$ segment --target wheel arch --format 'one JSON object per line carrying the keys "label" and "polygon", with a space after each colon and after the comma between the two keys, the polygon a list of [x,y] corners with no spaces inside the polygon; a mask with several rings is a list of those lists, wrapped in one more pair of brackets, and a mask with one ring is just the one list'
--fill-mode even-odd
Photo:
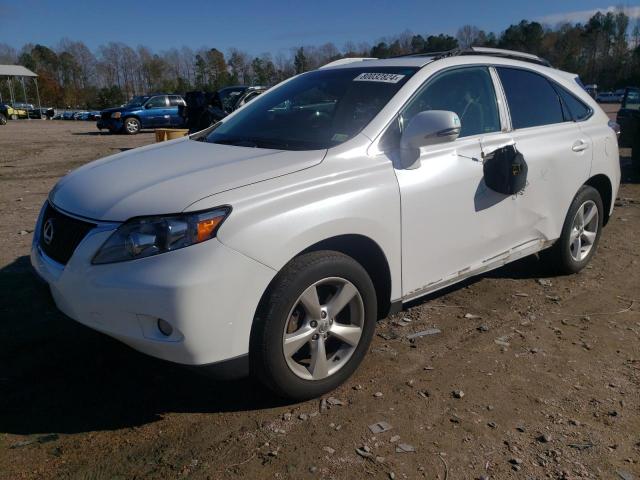
{"label": "wheel arch", "polygon": [[[342,253],[354,259],[365,269],[372,281],[376,292],[378,319],[384,318],[391,312],[391,273],[388,261],[381,247],[373,240],[365,235],[357,234],[343,234],[321,240],[311,245],[294,255],[289,261],[307,253],[323,250],[330,250]],[[265,290],[258,304],[258,311],[266,300],[278,275],[276,275],[271,281]]]}
{"label": "wheel arch", "polygon": [[391,306],[391,273],[388,261],[382,249],[375,241],[368,237],[360,234],[345,234],[328,238],[308,247],[296,256],[307,253],[320,250],[331,250],[340,252],[354,259],[366,270],[374,285],[376,291],[378,318],[383,319],[389,314]]}
{"label": "wheel arch", "polygon": [[611,180],[605,174],[597,174],[588,179],[584,184],[590,186],[598,191],[602,199],[604,211],[603,225],[607,224],[609,219],[613,200],[613,189]]}

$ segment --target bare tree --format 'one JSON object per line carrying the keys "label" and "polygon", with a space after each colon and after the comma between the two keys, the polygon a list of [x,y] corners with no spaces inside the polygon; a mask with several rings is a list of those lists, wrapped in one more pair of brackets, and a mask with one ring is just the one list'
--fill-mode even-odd
{"label": "bare tree", "polygon": [[474,45],[478,39],[480,35],[480,30],[475,26],[467,24],[458,29],[456,37],[461,48],[468,48]]}

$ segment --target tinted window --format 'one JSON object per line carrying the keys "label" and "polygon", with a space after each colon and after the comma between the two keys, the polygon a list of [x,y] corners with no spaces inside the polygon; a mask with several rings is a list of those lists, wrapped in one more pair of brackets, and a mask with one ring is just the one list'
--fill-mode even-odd
{"label": "tinted window", "polygon": [[358,134],[378,113],[415,72],[416,68],[396,67],[361,67],[318,70],[298,76],[278,88],[267,92],[257,97],[236,114],[225,120],[206,137],[207,142],[242,146],[294,150],[308,150],[329,148],[344,142]]}
{"label": "tinted window", "polygon": [[167,103],[167,97],[165,96],[157,96],[152,98],[146,103],[145,107],[148,108],[162,108],[166,107]]}
{"label": "tinted window", "polygon": [[561,105],[558,95],[548,80],[542,76],[526,70],[498,67],[497,69],[508,101],[513,129],[524,128],[559,123],[564,121]]}
{"label": "tinted window", "polygon": [[559,85],[555,85],[556,90],[559,94],[569,114],[567,120],[573,119],[572,120],[580,121],[589,117],[591,113],[591,109],[581,101],[579,100],[572,94]]}
{"label": "tinted window", "polygon": [[460,137],[500,131],[500,121],[493,83],[487,67],[472,67],[453,70],[437,75],[434,79],[429,81],[423,89],[409,104],[402,113],[402,124],[406,125],[417,113],[428,110],[439,110],[452,111],[458,114],[461,122],[461,130]]}

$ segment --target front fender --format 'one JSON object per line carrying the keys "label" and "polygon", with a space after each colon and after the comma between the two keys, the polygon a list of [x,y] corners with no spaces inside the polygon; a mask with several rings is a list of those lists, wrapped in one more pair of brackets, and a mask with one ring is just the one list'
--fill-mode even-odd
{"label": "front fender", "polygon": [[233,211],[218,233],[219,240],[224,244],[256,260],[277,271],[298,254],[316,243],[336,236],[354,234],[365,236],[377,243],[388,260],[391,276],[391,300],[401,297],[400,240],[400,200],[398,186],[391,162],[380,157],[359,157],[350,159],[340,158],[327,159],[319,165],[294,173],[212,196],[191,205],[188,210],[194,211],[224,204],[232,205]]}

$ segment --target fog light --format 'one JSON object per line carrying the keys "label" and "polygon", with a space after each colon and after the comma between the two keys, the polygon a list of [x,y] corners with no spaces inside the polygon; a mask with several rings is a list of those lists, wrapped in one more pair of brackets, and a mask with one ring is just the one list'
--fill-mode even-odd
{"label": "fog light", "polygon": [[157,324],[158,328],[162,334],[168,337],[173,333],[173,327],[166,321],[162,319],[158,319]]}

